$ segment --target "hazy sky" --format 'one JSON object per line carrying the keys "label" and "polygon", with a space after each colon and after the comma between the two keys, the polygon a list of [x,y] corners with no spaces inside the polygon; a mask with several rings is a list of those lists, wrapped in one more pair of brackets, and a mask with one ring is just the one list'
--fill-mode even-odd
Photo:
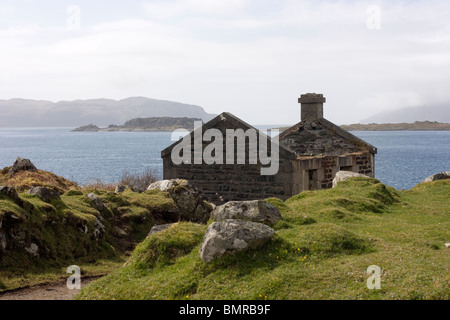
{"label": "hazy sky", "polygon": [[301,93],[312,92],[323,93],[327,99],[324,112],[327,119],[337,123],[353,123],[384,110],[425,104],[450,102],[450,0],[394,1],[242,0],[92,1],[0,0],[0,99],[18,98],[44,99],[53,101],[98,98],[120,99],[132,96],[143,96],[200,105],[209,113],[230,112],[253,124],[291,124],[300,120],[297,99]]}

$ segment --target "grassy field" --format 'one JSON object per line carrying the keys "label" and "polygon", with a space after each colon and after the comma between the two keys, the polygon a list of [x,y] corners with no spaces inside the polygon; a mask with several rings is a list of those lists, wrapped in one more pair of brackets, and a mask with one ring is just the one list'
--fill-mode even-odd
{"label": "grassy field", "polygon": [[[450,249],[445,248],[445,243],[450,242],[450,180],[438,181],[419,185],[409,191],[398,191],[373,179],[354,178],[340,183],[336,189],[304,192],[283,202],[273,198],[267,200],[279,208],[284,218],[274,226],[276,233],[272,240],[261,249],[223,257],[208,264],[202,262],[199,256],[200,243],[207,226],[190,223],[179,223],[164,231],[151,235],[138,245],[124,266],[104,277],[91,283],[80,292],[78,299],[241,299],[264,300],[289,299],[450,299]],[[369,290],[367,286],[367,268],[373,264],[381,268],[381,289]]]}
{"label": "grassy field", "polygon": [[[81,267],[83,275],[90,276],[104,275],[120,267],[126,260],[128,251],[132,251],[137,244],[145,238],[154,224],[177,221],[176,206],[168,194],[155,190],[138,193],[129,189],[119,194],[110,191],[78,186],[74,183],[46,171],[28,172],[20,172],[12,179],[8,179],[9,167],[0,172],[0,185],[6,184],[14,186],[19,193],[16,199],[0,193],[0,238],[2,246],[6,242],[6,251],[0,246],[0,292],[48,282],[53,282],[63,277],[67,277],[66,268],[74,264]],[[63,194],[47,203],[36,195],[30,195],[25,192],[33,185],[46,186]],[[86,196],[93,192],[106,206],[99,212],[93,202]],[[37,246],[39,256],[32,256],[27,250],[31,243]],[[118,233],[118,228],[127,235]]]}

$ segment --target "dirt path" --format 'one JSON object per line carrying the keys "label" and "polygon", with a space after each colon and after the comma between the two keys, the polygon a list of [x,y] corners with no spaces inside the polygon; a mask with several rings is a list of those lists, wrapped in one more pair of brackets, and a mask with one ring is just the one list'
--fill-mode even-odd
{"label": "dirt path", "polygon": [[[68,290],[66,283],[67,279],[60,279],[62,280],[56,283],[52,283],[37,285],[32,287],[13,290],[0,293],[0,300],[69,300],[73,299],[80,290]],[[81,285],[82,289],[86,284],[101,277],[99,276],[95,277],[89,277],[81,279]]]}

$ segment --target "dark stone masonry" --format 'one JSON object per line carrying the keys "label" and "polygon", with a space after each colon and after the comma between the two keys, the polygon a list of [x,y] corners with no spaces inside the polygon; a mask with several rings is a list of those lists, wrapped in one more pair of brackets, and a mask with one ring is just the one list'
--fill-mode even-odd
{"label": "dark stone masonry", "polygon": [[[377,152],[376,148],[327,120],[323,118],[323,103],[327,100],[320,94],[305,94],[298,99],[301,104],[301,121],[283,132],[279,136],[279,168],[277,173],[273,175],[261,175],[261,167],[269,167],[262,164],[259,158],[255,164],[250,164],[249,153],[249,138],[245,140],[245,163],[241,164],[237,161],[232,164],[216,164],[208,164],[203,160],[203,164],[194,164],[194,132],[191,132],[191,160],[186,163],[174,164],[171,157],[171,152],[181,141],[176,142],[162,151],[164,179],[172,179],[177,178],[189,180],[201,193],[203,197],[211,202],[218,204],[233,200],[253,200],[274,197],[285,199],[306,190],[314,190],[331,188],[333,179],[337,172],[343,170],[364,174],[370,177],[374,177],[374,157]],[[202,126],[202,133],[209,129],[218,129],[225,138],[227,129],[257,130],[243,121],[229,113],[223,113]],[[202,151],[209,145],[212,141],[202,141]],[[235,161],[242,152],[238,153],[236,143],[234,147]],[[271,147],[270,138],[266,136],[269,153]],[[257,139],[259,147],[262,138],[258,135]],[[226,153],[226,148],[224,144],[223,149],[224,158]]]}

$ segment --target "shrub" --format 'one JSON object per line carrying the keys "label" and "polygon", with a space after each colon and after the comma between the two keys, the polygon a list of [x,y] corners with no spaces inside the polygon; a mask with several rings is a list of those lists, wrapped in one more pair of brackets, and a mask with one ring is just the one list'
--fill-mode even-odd
{"label": "shrub", "polygon": [[127,185],[131,187],[137,188],[139,190],[146,190],[150,184],[158,180],[156,172],[152,169],[151,168],[147,168],[144,172],[139,174],[133,173],[132,173],[128,170],[124,171],[120,180],[119,184],[123,185]]}

